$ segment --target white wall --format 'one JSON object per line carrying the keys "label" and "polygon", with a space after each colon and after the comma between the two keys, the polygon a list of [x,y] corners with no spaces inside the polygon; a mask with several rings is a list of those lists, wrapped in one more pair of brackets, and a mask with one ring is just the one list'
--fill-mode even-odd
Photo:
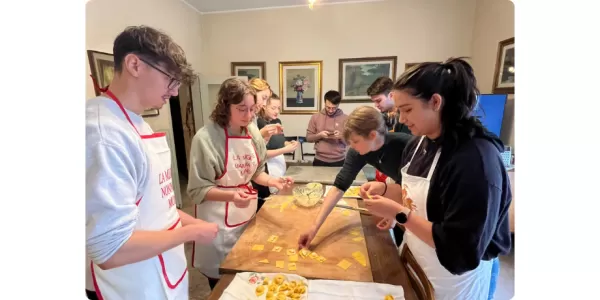
{"label": "white wall", "polygon": [[[94,50],[108,53],[112,53],[113,42],[117,35],[128,26],[135,25],[147,25],[162,30],[169,35],[185,50],[188,61],[192,64],[194,69],[199,70],[201,63],[201,15],[180,0],[91,0],[86,5],[86,50]],[[160,115],[156,117],[144,118],[154,130],[171,128],[171,119],[169,105],[165,105],[160,111]],[[86,65],[86,99],[95,97],[94,89],[90,75],[89,61]]]}
{"label": "white wall", "polygon": [[[514,4],[508,0],[477,0],[476,7],[476,12],[475,25],[473,33],[472,56],[472,64],[478,81],[478,85],[482,93],[492,93],[493,81],[497,56],[498,44],[501,41],[515,36],[514,21]],[[502,126],[501,139],[508,145],[514,147],[514,107],[515,99],[514,95],[509,95],[505,111],[504,121]]]}
{"label": "white wall", "polygon": [[[278,61],[313,60],[323,60],[323,94],[330,89],[338,90],[338,58],[385,56],[398,56],[397,76],[404,70],[404,64],[409,62],[440,61],[452,56],[471,56],[472,40],[475,17],[475,0],[389,0],[381,2],[320,6],[311,11],[307,7],[287,8],[268,10],[202,15],[203,73],[213,75],[229,75],[231,61],[266,61],[266,78],[275,92],[279,92]],[[305,135],[310,115],[283,115],[281,119],[285,127],[286,135]],[[342,104],[341,108],[348,114],[360,104]]]}

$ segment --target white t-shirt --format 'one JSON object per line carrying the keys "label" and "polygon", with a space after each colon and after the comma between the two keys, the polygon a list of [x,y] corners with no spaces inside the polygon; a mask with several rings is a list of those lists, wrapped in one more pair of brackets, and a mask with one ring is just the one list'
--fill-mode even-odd
{"label": "white t-shirt", "polygon": [[[138,210],[135,203],[141,196],[148,182],[149,172],[148,159],[145,153],[141,138],[129,122],[115,101],[109,98],[101,96],[87,101],[86,108],[86,269],[86,289],[94,291],[90,273],[90,259],[97,264],[105,263],[129,238],[133,232],[138,218]],[[127,110],[131,122],[136,126],[140,134],[152,134],[152,130],[142,117]]]}

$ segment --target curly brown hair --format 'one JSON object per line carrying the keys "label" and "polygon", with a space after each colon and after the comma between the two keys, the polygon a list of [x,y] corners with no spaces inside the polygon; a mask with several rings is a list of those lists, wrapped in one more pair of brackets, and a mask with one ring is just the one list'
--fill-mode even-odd
{"label": "curly brown hair", "polygon": [[256,105],[256,91],[248,83],[236,78],[232,78],[225,80],[221,85],[217,97],[217,103],[209,118],[221,127],[227,127],[229,123],[231,115],[230,106],[238,104],[242,102],[245,95],[249,94],[253,96],[254,102]]}
{"label": "curly brown hair", "polygon": [[116,37],[113,46],[113,51],[115,68],[115,72],[121,72],[124,58],[129,54],[135,54],[155,64],[164,64],[168,72],[181,82],[190,84],[194,81],[196,77],[191,66],[187,61],[184,50],[177,44],[165,33],[156,29],[143,25],[141,26],[132,26],[128,27]]}

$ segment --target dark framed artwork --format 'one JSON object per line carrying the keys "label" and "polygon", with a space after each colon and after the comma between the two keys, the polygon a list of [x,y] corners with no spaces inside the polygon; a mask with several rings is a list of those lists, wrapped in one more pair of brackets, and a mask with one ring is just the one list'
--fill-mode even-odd
{"label": "dark framed artwork", "polygon": [[371,102],[370,96],[368,96],[367,91],[368,87],[379,77],[386,76],[394,80],[396,77],[396,72],[397,56],[388,56],[386,57],[375,57],[349,58],[339,59],[339,91],[344,102],[351,103]]}
{"label": "dark framed artwork", "polygon": [[515,40],[514,37],[499,42],[499,43],[494,76],[493,91],[494,94],[514,94],[515,82],[515,49],[514,44]]}
{"label": "dark framed artwork", "polygon": [[[87,50],[88,58],[92,75],[98,84],[100,88],[105,88],[109,85],[112,80],[114,76],[114,56],[111,54],[98,51],[91,50]],[[159,115],[159,109],[149,109],[142,112],[142,117],[150,117]],[[101,92],[95,85],[94,87],[96,96],[100,96]]]}
{"label": "dark framed artwork", "polygon": [[282,106],[282,114],[311,114],[319,112],[321,108],[322,96],[322,61],[289,61],[287,62],[279,62],[279,95],[283,101]]}
{"label": "dark framed artwork", "polygon": [[260,78],[266,80],[266,62],[231,62],[231,76],[247,76],[249,80],[256,78]]}

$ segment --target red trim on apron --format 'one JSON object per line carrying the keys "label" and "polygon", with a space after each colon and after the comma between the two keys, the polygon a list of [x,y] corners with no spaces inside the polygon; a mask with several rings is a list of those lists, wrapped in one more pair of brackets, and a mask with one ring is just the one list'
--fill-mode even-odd
{"label": "red trim on apron", "polygon": [[[225,225],[229,228],[233,228],[238,227],[247,223],[252,219],[250,217],[250,219],[240,223],[236,224],[229,224],[227,220],[228,220],[229,210],[229,205],[233,203],[230,202],[226,202],[224,221]],[[244,188],[248,191],[245,193],[252,195],[257,195],[258,191],[257,190],[252,188],[247,184],[240,184],[242,185],[234,186],[223,186],[217,185],[218,188]]]}
{"label": "red trim on apron", "polygon": [[139,133],[139,132],[131,120],[128,114],[122,104],[118,99],[111,91],[107,89],[104,93],[110,97],[113,101],[115,101],[125,116],[127,120],[142,139],[148,139],[165,137],[166,133],[162,132],[152,133],[154,134],[148,135],[143,135]]}
{"label": "red trim on apron", "polygon": [[[171,282],[168,277],[164,260],[162,254],[159,254],[158,256],[161,266],[163,277],[167,285],[170,289],[174,289],[181,283],[188,271],[187,267],[181,276],[177,281],[175,284],[171,283]],[[182,221],[179,217],[178,220],[169,228],[166,230],[171,230],[175,229],[177,225]]]}

